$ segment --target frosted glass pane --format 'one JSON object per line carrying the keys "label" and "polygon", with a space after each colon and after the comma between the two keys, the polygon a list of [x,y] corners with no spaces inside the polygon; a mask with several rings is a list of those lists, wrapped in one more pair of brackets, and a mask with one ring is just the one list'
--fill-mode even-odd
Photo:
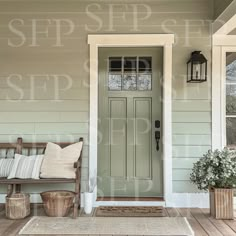
{"label": "frosted glass pane", "polygon": [[125,74],[123,78],[123,85],[122,90],[136,90],[137,88],[137,79],[136,81],[137,76],[135,74],[129,75]]}
{"label": "frosted glass pane", "polygon": [[138,90],[143,90],[141,91],[145,90],[143,91],[147,90],[151,90],[152,88],[152,75],[150,74],[140,74],[138,77]]}
{"label": "frosted glass pane", "polygon": [[236,113],[236,85],[227,84],[226,87],[226,114],[229,115],[235,115]]}
{"label": "frosted glass pane", "polygon": [[226,118],[226,127],[227,141],[227,145],[236,145],[236,118]]}
{"label": "frosted glass pane", "polygon": [[116,91],[120,91],[121,89],[121,81],[122,75],[120,74],[109,74],[108,85],[109,90]]}
{"label": "frosted glass pane", "polygon": [[236,82],[236,54],[235,52],[231,52],[226,54],[226,82],[228,83],[232,82]]}

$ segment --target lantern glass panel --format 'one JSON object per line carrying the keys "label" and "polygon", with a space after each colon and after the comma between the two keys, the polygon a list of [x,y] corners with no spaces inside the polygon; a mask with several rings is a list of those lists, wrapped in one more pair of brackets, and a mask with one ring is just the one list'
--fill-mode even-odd
{"label": "lantern glass panel", "polygon": [[201,64],[199,63],[194,63],[193,66],[193,73],[192,71],[193,76],[193,80],[199,81],[200,79],[201,81]]}
{"label": "lantern glass panel", "polygon": [[206,80],[206,63],[202,63],[201,66],[201,80],[204,81]]}
{"label": "lantern glass panel", "polygon": [[192,68],[191,70],[192,63],[190,62],[188,62],[187,67],[187,81],[191,81],[192,77],[191,79]]}

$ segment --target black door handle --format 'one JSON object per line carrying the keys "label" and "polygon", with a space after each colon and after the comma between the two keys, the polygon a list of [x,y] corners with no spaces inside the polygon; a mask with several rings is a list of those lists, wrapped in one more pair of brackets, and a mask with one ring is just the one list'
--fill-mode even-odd
{"label": "black door handle", "polygon": [[155,135],[156,145],[156,150],[159,151],[159,147],[160,135],[160,131],[155,131]]}
{"label": "black door handle", "polygon": [[[160,148],[159,147],[159,143],[161,136],[160,131],[155,131],[155,135],[156,145],[156,149],[158,152]],[[161,127],[161,123],[160,120],[155,120],[155,128],[158,129]]]}

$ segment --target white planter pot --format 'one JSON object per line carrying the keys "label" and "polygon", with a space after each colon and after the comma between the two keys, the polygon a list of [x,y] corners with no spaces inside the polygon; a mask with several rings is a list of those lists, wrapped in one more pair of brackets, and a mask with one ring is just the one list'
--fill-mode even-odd
{"label": "white planter pot", "polygon": [[86,214],[91,214],[93,207],[93,193],[87,192],[85,192],[84,195],[84,210]]}

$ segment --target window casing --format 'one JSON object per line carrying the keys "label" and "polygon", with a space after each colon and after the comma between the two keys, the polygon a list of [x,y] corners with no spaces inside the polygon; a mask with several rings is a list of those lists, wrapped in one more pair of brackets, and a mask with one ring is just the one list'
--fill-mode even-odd
{"label": "window casing", "polygon": [[226,133],[225,131],[226,139],[226,145],[232,147],[236,147],[236,52],[226,52],[225,57],[226,55],[226,67],[225,88],[225,102],[226,120],[225,125]]}

